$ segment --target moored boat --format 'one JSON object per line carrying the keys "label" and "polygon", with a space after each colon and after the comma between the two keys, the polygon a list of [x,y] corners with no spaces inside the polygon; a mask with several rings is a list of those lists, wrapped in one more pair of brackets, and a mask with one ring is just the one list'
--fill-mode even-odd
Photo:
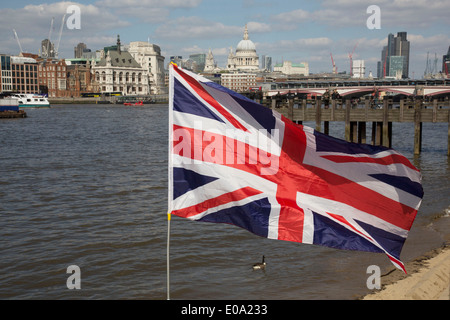
{"label": "moored boat", "polygon": [[19,103],[17,98],[7,97],[0,97],[0,118],[24,118],[27,116],[24,110],[19,110]]}
{"label": "moored boat", "polygon": [[14,98],[18,99],[19,107],[22,108],[30,107],[35,108],[44,107],[49,108],[50,104],[48,100],[45,96],[37,94],[12,94],[11,97]]}
{"label": "moored boat", "polygon": [[125,106],[142,106],[144,105],[143,101],[138,101],[140,102],[132,103],[124,103]]}

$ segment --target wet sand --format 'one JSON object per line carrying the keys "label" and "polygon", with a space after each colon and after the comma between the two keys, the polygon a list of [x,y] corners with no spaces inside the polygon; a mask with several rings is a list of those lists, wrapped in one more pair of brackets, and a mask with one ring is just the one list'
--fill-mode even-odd
{"label": "wet sand", "polygon": [[450,300],[450,242],[441,248],[432,251],[417,259],[406,264],[408,275],[396,270],[389,272],[381,278],[382,289],[381,289],[362,298],[364,300]]}

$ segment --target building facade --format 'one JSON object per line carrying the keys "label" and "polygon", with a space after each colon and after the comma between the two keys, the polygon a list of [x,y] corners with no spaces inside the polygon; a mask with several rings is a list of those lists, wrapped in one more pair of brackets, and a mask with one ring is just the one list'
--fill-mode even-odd
{"label": "building facade", "polygon": [[40,92],[39,84],[38,63],[35,58],[21,56],[0,55],[1,63],[0,67],[1,71],[0,84],[1,82],[1,91],[4,92],[27,93],[27,94],[38,93]]}
{"label": "building facade", "polygon": [[11,60],[11,56],[7,55],[0,55],[0,86],[1,92],[11,92],[12,90],[12,71]]}
{"label": "building facade", "polygon": [[309,65],[307,62],[297,63],[293,63],[290,61],[285,61],[281,64],[276,64],[274,67],[274,72],[281,72],[282,74],[291,75],[295,74],[307,76],[309,75]]}
{"label": "building facade", "polygon": [[[390,57],[395,56],[403,56],[402,72],[401,77],[402,79],[409,78],[409,69],[410,43],[407,39],[407,32],[398,32],[396,37],[392,34],[388,34],[388,42],[387,46],[383,47],[381,55],[381,61],[377,65],[377,75],[379,78],[388,77],[398,77],[397,71],[397,67],[391,68],[390,64],[391,60]],[[395,70],[395,74],[391,74],[389,70]]]}
{"label": "building facade", "polygon": [[204,70],[206,61],[206,54],[202,53],[198,53],[200,54],[193,54],[189,56],[189,59],[195,62],[195,66],[193,69],[194,72],[200,72]]}
{"label": "building facade", "polygon": [[71,95],[67,89],[67,66],[64,59],[59,60],[53,59],[46,59],[39,62],[38,72],[39,80],[39,89],[40,93],[46,94],[50,97],[68,97]]}
{"label": "building facade", "polygon": [[145,42],[139,41],[137,42],[131,42],[130,45],[125,47],[125,50],[127,50],[140,66],[146,70],[147,74],[147,79],[149,86],[149,94],[162,94],[167,93],[167,87],[165,86],[165,82],[164,63],[165,57],[161,55],[161,50],[159,46]]}
{"label": "building facade", "polygon": [[105,54],[100,61],[93,66],[93,71],[101,93],[121,92],[124,95],[147,95],[150,93],[149,86],[149,80],[148,71],[137,62],[130,53],[121,49],[120,38],[118,37],[117,45],[111,47],[105,48]]}
{"label": "building facade", "polygon": [[259,58],[256,52],[256,47],[254,43],[249,39],[248,29],[246,24],[244,31],[243,41],[242,39],[237,46],[234,54],[231,48],[228,58],[227,65],[227,70],[232,71],[241,71],[252,72],[259,71]]}
{"label": "building facade", "polygon": [[353,60],[352,63],[352,78],[356,78],[360,79],[365,78],[365,61],[363,60]]}
{"label": "building facade", "polygon": [[208,73],[212,73],[219,72],[220,70],[220,68],[218,68],[216,63],[211,49],[209,49],[209,51],[207,55],[206,54],[205,65],[203,72]]}
{"label": "building facade", "polygon": [[91,68],[91,63],[88,59],[85,63],[71,63],[67,65],[67,89],[69,92],[70,97],[79,97],[86,93],[96,93],[100,92],[100,89]]}
{"label": "building facade", "polygon": [[234,91],[239,92],[244,92],[248,91],[256,86],[256,74],[246,73],[225,73],[221,75],[221,85]]}

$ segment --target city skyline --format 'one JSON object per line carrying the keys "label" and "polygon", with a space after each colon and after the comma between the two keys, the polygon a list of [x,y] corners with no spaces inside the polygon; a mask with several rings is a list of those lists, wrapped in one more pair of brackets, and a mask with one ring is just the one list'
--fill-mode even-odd
{"label": "city skyline", "polygon": [[[407,32],[411,46],[409,72],[409,78],[421,78],[426,68],[428,54],[439,59],[438,65],[442,65],[442,59],[450,44],[450,35],[445,32],[450,24],[445,16],[448,10],[446,1],[350,1],[346,0],[328,1],[293,1],[284,0],[276,2],[263,0],[222,1],[214,0],[173,0],[165,1],[109,0],[68,2],[58,1],[18,1],[0,4],[0,53],[18,54],[20,50],[12,30],[16,30],[24,52],[38,53],[42,40],[48,38],[51,20],[54,19],[51,41],[57,43],[63,15],[71,4],[80,7],[80,29],[70,29],[63,25],[59,50],[59,58],[74,58],[74,48],[82,41],[93,51],[115,44],[118,33],[124,45],[133,41],[147,41],[160,46],[166,64],[171,56],[182,56],[187,59],[191,54],[206,53],[211,49],[219,66],[224,67],[231,47],[235,48],[242,37],[244,26],[248,25],[249,37],[255,43],[258,56],[271,56],[274,64],[287,60],[297,63],[305,61],[309,63],[311,73],[332,72],[331,52],[339,72],[350,71],[349,53],[355,48],[352,60],[365,60],[366,76],[371,72],[376,77],[380,53],[387,42],[389,33]],[[367,20],[372,16],[367,10],[373,4],[380,8],[380,29],[368,29]]]}

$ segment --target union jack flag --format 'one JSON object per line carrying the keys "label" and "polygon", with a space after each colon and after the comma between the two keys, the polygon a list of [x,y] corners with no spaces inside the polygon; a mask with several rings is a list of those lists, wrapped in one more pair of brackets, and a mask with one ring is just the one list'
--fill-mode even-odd
{"label": "union jack flag", "polygon": [[403,156],[390,148],[351,143],[325,135],[308,127],[295,124],[285,117],[207,79],[171,64],[170,70],[169,137],[169,212],[177,216],[199,221],[234,224],[262,237],[324,246],[342,249],[385,253],[396,267],[406,272],[400,258],[400,252],[415,218],[423,196],[420,172]]}

